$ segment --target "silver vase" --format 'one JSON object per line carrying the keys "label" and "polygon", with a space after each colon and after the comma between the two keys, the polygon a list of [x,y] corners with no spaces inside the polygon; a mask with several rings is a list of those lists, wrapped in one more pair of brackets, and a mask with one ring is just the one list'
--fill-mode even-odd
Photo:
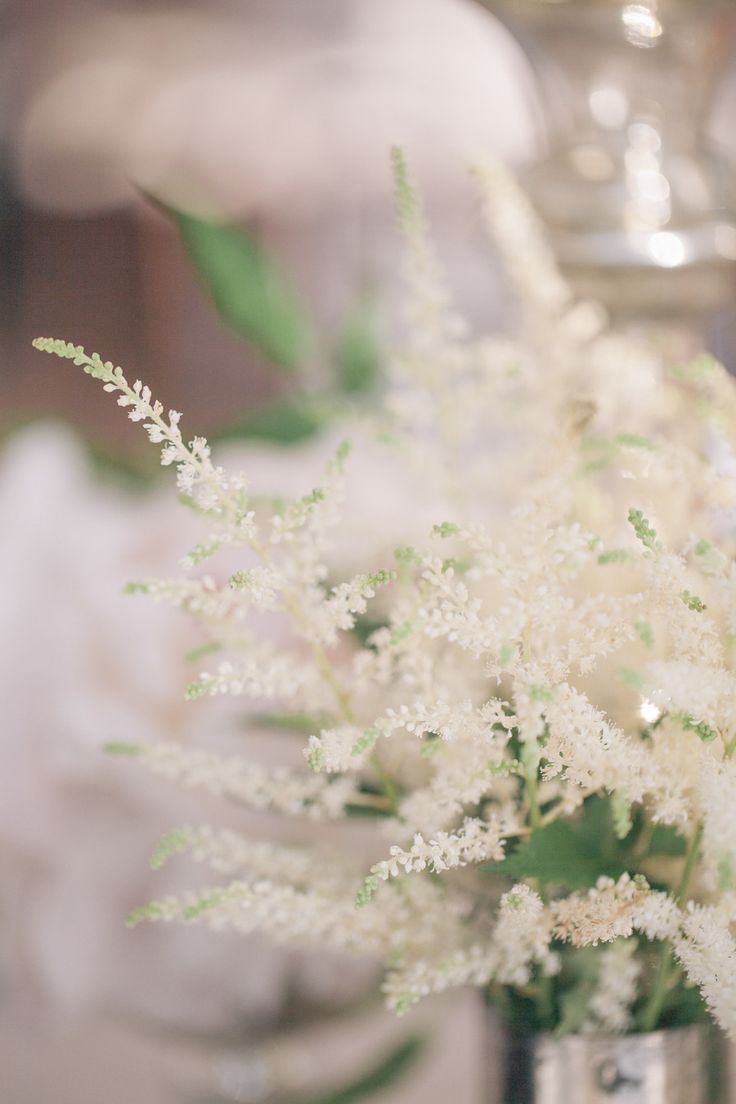
{"label": "silver vase", "polygon": [[736,265],[736,177],[728,156],[709,139],[708,124],[713,99],[736,41],[736,6],[723,0],[482,0],[510,29],[528,55],[538,83],[547,150],[524,174],[524,184],[547,226],[557,257],[579,293],[601,299],[614,313],[679,318],[683,312],[713,311],[733,296]]}
{"label": "silver vase", "polygon": [[559,1039],[549,1034],[527,1037],[505,1037],[496,1030],[490,1059],[488,1104],[657,1104],[727,1104],[727,1090],[720,1082],[721,1061],[712,1034],[706,1027],[695,1026],[624,1036],[573,1035]]}

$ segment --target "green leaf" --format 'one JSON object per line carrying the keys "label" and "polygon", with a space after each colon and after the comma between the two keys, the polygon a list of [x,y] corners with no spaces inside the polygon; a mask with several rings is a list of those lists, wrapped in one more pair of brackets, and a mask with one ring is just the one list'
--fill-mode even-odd
{"label": "green leaf", "polygon": [[315,346],[314,327],[310,316],[301,303],[297,294],[279,268],[252,236],[242,229],[200,218],[180,210],[163,207],[175,222],[186,250],[196,270],[206,286],[222,321],[239,335],[250,342],[278,366],[293,372],[301,367]]}
{"label": "green leaf", "polygon": [[298,713],[274,713],[259,714],[254,718],[248,720],[249,727],[252,724],[275,730],[297,732],[305,734],[317,733],[327,722],[328,718]]}
{"label": "green leaf", "polygon": [[381,348],[375,304],[372,299],[364,298],[353,309],[348,316],[338,340],[335,355],[336,382],[340,391],[347,394],[360,394],[371,390],[376,384],[380,373],[381,355]]}
{"label": "green leaf", "polygon": [[387,818],[395,815],[391,809],[373,805],[354,803],[349,802],[343,806],[343,811],[346,817],[353,818]]}
{"label": "green leaf", "polygon": [[[624,866],[601,839],[602,832],[595,824],[591,814],[575,827],[569,821],[557,820],[539,829],[500,862],[483,864],[482,870],[516,879],[537,879],[540,883],[564,886],[571,890],[587,888],[594,885],[601,875],[617,878],[624,872]],[[610,834],[610,814],[607,813],[606,836]]]}
{"label": "green leaf", "polygon": [[184,653],[184,660],[189,663],[194,663],[198,662],[209,655],[214,654],[222,650],[223,644],[217,641],[208,641],[199,646],[193,648]]}
{"label": "green leaf", "polygon": [[253,439],[269,441],[283,445],[299,443],[313,436],[324,426],[325,418],[309,399],[282,399],[266,404],[226,427],[217,434],[217,440]]}
{"label": "green leaf", "polygon": [[106,446],[88,440],[83,443],[95,475],[106,482],[112,483],[131,491],[144,490],[151,486],[159,473],[159,464],[152,458],[150,463],[143,457],[130,458],[116,452],[109,451]]}
{"label": "green leaf", "polygon": [[145,748],[141,745],[124,742],[109,742],[104,745],[104,751],[109,754],[119,756],[135,758],[143,755]]}
{"label": "green leaf", "polygon": [[356,1104],[384,1090],[399,1080],[415,1063],[425,1046],[425,1041],[420,1037],[410,1037],[381,1059],[376,1066],[345,1086],[308,1099],[299,1104]]}

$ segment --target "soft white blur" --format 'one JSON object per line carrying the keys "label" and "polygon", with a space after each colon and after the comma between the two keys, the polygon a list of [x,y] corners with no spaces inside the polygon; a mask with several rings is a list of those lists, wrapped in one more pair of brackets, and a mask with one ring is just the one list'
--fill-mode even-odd
{"label": "soft white blur", "polygon": [[[181,613],[121,592],[129,579],[176,571],[178,558],[195,541],[196,529],[168,486],[143,495],[124,494],[93,476],[80,443],[66,429],[38,424],[11,440],[0,466],[0,517],[13,520],[0,547],[0,578],[13,581],[4,596],[0,636],[4,722],[0,735],[1,948],[0,1056],[13,1088],[13,1104],[31,1104],[86,1043],[93,1049],[69,1086],[75,1101],[93,1101],[107,1062],[147,1063],[137,1098],[141,1104],[178,1100],[183,1087],[211,1087],[228,1052],[275,1030],[292,1003],[307,1002],[317,1019],[364,994],[377,980],[372,964],[346,957],[284,952],[259,939],[166,925],[126,930],[122,921],[131,907],[151,897],[205,883],[207,876],[185,861],[153,874],[146,861],[160,835],[173,826],[210,820],[258,836],[304,842],[305,827],[238,810],[179,791],[102,751],[106,741],[174,739],[255,752],[262,762],[301,762],[297,742],[269,733],[244,734],[244,705],[225,698],[185,705],[181,692],[193,674],[182,655],[196,640]],[[414,489],[387,482],[388,464],[381,450],[364,442],[353,463],[346,532],[335,548],[335,563],[384,562],[402,504]],[[445,1087],[459,1076],[472,1093],[481,1082],[478,1009],[461,994],[438,1002],[407,1020],[401,1031],[437,1031],[448,1014],[454,1020],[455,1045],[442,1038],[416,1076],[394,1096],[396,1101],[427,1100],[427,1081]],[[327,1027],[311,1043],[279,1044],[310,1080],[344,1068],[346,1080],[352,1072],[346,1055],[360,1068],[398,1032],[388,1013],[371,1013],[333,1037]],[[259,489],[298,495],[314,484],[336,442],[327,438],[291,452],[251,446],[228,460],[241,462]],[[360,827],[309,829],[365,855],[366,870],[375,857]],[[416,526],[428,527],[432,503],[418,504]],[[174,1031],[180,1039],[157,1053],[154,1040]],[[209,1060],[197,1038],[222,1039]],[[127,1082],[108,1104],[127,1101]]]}
{"label": "soft white blur", "polygon": [[[301,999],[327,1008],[362,990],[370,968],[278,951],[263,942],[168,926],[124,929],[129,908],[198,877],[186,863],[152,875],[146,861],[160,834],[175,825],[227,818],[224,808],[179,793],[100,751],[106,741],[223,738],[246,747],[241,718],[231,702],[182,703],[189,631],[178,613],[120,593],[129,578],[175,571],[177,557],[191,545],[189,522],[170,489],[132,497],[94,479],[80,442],[59,426],[38,426],[13,436],[0,459],[0,640],[3,725],[0,731],[0,1054],[4,1104],[36,1104],[53,1092],[58,1104],[171,1104],[214,1089],[212,1069],[190,1037],[250,1039],[276,1026],[288,1003]],[[115,4],[41,1],[16,5],[13,26],[0,42],[0,136],[21,199],[35,210],[73,218],[110,212],[136,201],[140,187],[205,212],[278,226],[285,253],[314,285],[324,313],[341,312],[354,290],[331,239],[350,240],[357,262],[390,286],[395,268],[387,148],[400,141],[439,216],[436,228],[479,311],[500,311],[483,280],[466,161],[483,152],[516,162],[530,155],[538,136],[527,66],[505,30],[470,0],[260,0],[199,4]],[[380,1049],[424,1024],[435,1034],[432,1052],[419,1071],[385,1097],[386,1102],[480,1099],[484,1058],[477,1009],[460,994],[396,1025],[381,1014],[322,1043],[308,1073],[365,1068]],[[405,500],[415,501],[418,531],[437,517],[412,488],[396,486],[379,451],[368,447],[351,473],[356,493],[352,535],[335,550],[346,571],[382,556]],[[257,488],[288,493],[309,490],[334,440],[294,451],[250,450],[246,465]],[[231,824],[288,838],[289,826],[229,816]],[[280,758],[291,753],[259,736],[258,751]],[[197,426],[197,409],[186,409],[188,424]]]}
{"label": "soft white blur", "polygon": [[392,143],[403,142],[418,175],[431,177],[436,188],[457,177],[469,157],[490,150],[504,159],[519,160],[532,152],[536,133],[530,111],[532,92],[524,61],[506,31],[471,0],[310,0],[307,19],[297,3],[272,0],[265,3],[166,6],[151,10],[67,5],[64,20],[38,20],[5,42],[4,60],[26,71],[11,139],[23,194],[42,207],[80,212],[109,207],[134,197],[137,186],[239,218],[264,209],[300,215],[352,194],[385,189],[386,151]]}

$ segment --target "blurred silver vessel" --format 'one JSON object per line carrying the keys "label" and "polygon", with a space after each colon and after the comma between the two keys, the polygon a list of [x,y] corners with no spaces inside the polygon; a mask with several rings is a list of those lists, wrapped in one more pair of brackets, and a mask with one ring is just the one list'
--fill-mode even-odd
{"label": "blurred silver vessel", "polygon": [[547,225],[558,259],[578,292],[601,299],[614,311],[652,317],[713,310],[733,297],[736,267],[736,173],[729,159],[706,135],[714,94],[736,45],[736,6],[723,0],[517,0],[483,0],[493,13],[505,22],[529,56],[538,81],[547,142],[547,153],[524,173],[524,184]]}
{"label": "blurred silver vessel", "polygon": [[490,1072],[488,1104],[611,1104],[704,1104],[725,1103],[728,1097],[718,1085],[719,1062],[712,1035],[706,1027],[690,1026],[649,1033],[617,1036],[571,1035],[558,1039],[549,1034],[496,1041],[491,1050],[503,1059],[493,1062]]}

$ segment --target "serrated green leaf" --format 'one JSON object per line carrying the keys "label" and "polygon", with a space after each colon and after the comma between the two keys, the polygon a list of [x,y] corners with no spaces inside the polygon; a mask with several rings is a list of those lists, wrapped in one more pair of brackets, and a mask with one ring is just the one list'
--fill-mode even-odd
{"label": "serrated green leaf", "polygon": [[344,815],[350,818],[387,818],[395,815],[391,809],[373,805],[354,803],[349,802],[343,806]]}
{"label": "serrated green leaf", "polygon": [[313,436],[322,429],[325,423],[325,418],[315,405],[306,398],[277,400],[264,405],[242,418],[226,427],[217,434],[217,441],[247,439],[262,440],[284,445],[301,443]]}
{"label": "serrated green leaf", "polygon": [[410,1037],[386,1055],[371,1069],[343,1087],[303,1100],[299,1104],[356,1104],[383,1091],[398,1081],[414,1064],[425,1047],[425,1040],[421,1037]]}
{"label": "serrated green leaf", "polygon": [[252,344],[277,365],[292,372],[300,368],[315,347],[315,333],[311,317],[302,304],[298,295],[278,266],[252,236],[242,229],[197,217],[184,211],[163,207],[175,222],[186,250],[198,274],[207,287],[219,316],[226,325]]}
{"label": "serrated green leaf", "polygon": [[516,879],[536,878],[540,883],[564,886],[571,890],[587,888],[595,884],[599,876],[606,875],[616,878],[624,871],[623,863],[606,847],[600,847],[600,831],[591,831],[584,819],[577,827],[564,820],[556,820],[536,831],[500,862],[485,864],[481,867],[484,871]]}

